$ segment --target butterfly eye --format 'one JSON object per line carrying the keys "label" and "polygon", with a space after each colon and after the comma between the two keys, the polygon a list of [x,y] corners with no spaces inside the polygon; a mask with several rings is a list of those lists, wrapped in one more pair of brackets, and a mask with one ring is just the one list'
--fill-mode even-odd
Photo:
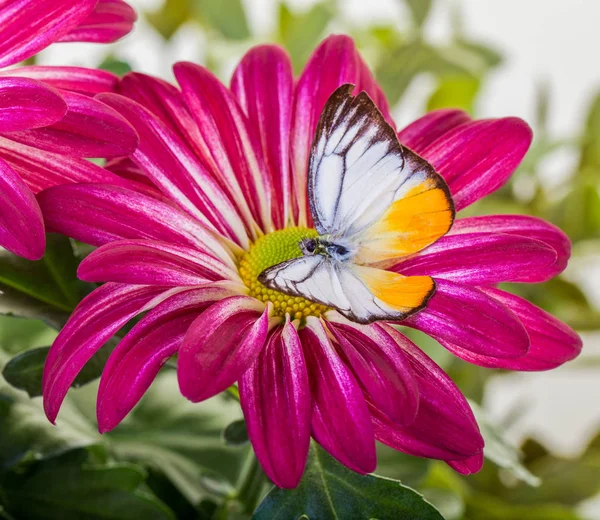
{"label": "butterfly eye", "polygon": [[316,241],[312,239],[306,239],[301,241],[300,245],[302,250],[305,254],[312,254],[315,252],[316,248]]}

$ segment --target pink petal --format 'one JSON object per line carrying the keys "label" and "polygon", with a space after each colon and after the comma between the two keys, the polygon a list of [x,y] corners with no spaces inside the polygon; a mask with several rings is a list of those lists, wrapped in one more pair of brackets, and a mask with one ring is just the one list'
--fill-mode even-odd
{"label": "pink petal", "polygon": [[419,411],[415,421],[407,426],[400,426],[392,422],[378,410],[372,407],[376,439],[398,450],[416,456],[449,460],[463,459],[481,454],[484,442],[472,412],[466,400],[458,388],[439,366],[438,366],[411,341],[391,326],[382,326],[405,353],[411,364],[418,383],[420,400]]}
{"label": "pink petal", "polygon": [[196,221],[181,211],[152,197],[126,189],[114,186],[95,184],[74,184],[51,188],[38,195],[38,201],[43,212],[48,229],[71,237],[89,244],[99,246],[115,240],[126,239],[150,239],[195,247],[201,251],[207,251],[225,262],[231,261],[229,253],[213,235],[208,232]]}
{"label": "pink petal", "polygon": [[135,101],[150,111],[167,126],[201,158],[204,154],[204,149],[201,145],[204,141],[196,124],[183,100],[181,92],[175,87],[166,81],[152,76],[134,72],[130,72],[123,77],[120,83],[118,93]]}
{"label": "pink petal", "polygon": [[361,388],[352,373],[337,354],[320,320],[314,317],[308,317],[306,326],[299,333],[308,367],[311,391],[314,402],[312,421],[312,432],[315,439],[329,453],[347,467],[360,473],[368,473],[374,471],[376,462],[374,435],[369,412]]}
{"label": "pink petal", "polygon": [[111,184],[132,188],[131,183],[84,159],[49,152],[28,146],[0,137],[0,155],[21,177],[35,194],[36,193],[53,186],[78,182],[93,182]]}
{"label": "pink petal", "polygon": [[388,416],[391,420],[400,424],[409,424],[416,418],[419,402],[418,387],[409,362],[394,340],[381,327],[360,325],[346,321],[336,322],[329,318],[328,328],[337,341],[336,348],[341,358],[352,371],[363,390],[366,399]]}
{"label": "pink petal", "polygon": [[119,0],[99,0],[92,13],[80,22],[77,27],[61,38],[61,42],[80,42],[111,43],[130,33],[137,18],[135,11],[125,1]]}
{"label": "pink petal", "polygon": [[181,87],[184,100],[199,129],[202,141],[195,144],[204,151],[202,160],[212,168],[216,175],[220,174],[220,181],[249,223],[256,221],[265,232],[271,230],[271,185],[257,137],[253,132],[241,107],[230,91],[208,70],[195,64],[181,62],[174,65],[174,73]]}
{"label": "pink petal", "polygon": [[136,315],[158,303],[166,288],[153,286],[137,286],[109,283],[97,289],[81,301],[51,347],[44,367],[43,384],[44,409],[49,420],[54,423],[60,407],[69,388],[87,361],[125,324]]}
{"label": "pink petal", "polygon": [[393,127],[393,123],[385,96],[377,84],[367,66],[356,49],[352,39],[344,35],[333,35],[324,40],[314,52],[299,79],[296,87],[292,120],[291,148],[293,193],[292,200],[295,204],[294,215],[298,224],[303,225],[310,221],[310,213],[307,198],[307,176],[310,151],[319,117],[328,98],[340,86],[347,83],[355,85],[355,93],[366,91]]}
{"label": "pink petal", "polygon": [[133,126],[140,136],[139,146],[131,157],[153,182],[157,186],[175,202],[207,227],[235,240],[246,249],[248,246],[248,237],[241,219],[227,195],[210,175],[202,163],[198,161],[182,141],[148,110],[136,103],[120,95],[112,94],[105,94],[98,97],[125,116]]}
{"label": "pink petal", "polygon": [[98,393],[97,408],[98,426],[101,434],[116,427],[138,402],[150,385],[165,362],[179,349],[185,333],[195,318],[214,302],[232,295],[232,291],[224,288],[206,287],[179,293],[165,300],[149,312],[119,343],[110,356],[103,371]]}
{"label": "pink petal", "polygon": [[144,184],[149,187],[156,187],[155,185],[139,166],[128,157],[117,157],[106,161],[104,168],[123,178],[134,182],[137,184]]}
{"label": "pink petal", "polygon": [[82,94],[93,95],[103,92],[113,92],[117,87],[119,79],[115,74],[105,70],[80,67],[36,66],[23,66],[21,67],[0,71],[0,77],[5,76],[21,77],[30,78],[44,83],[56,89],[66,90]]}
{"label": "pink petal", "polygon": [[43,256],[45,248],[45,235],[43,218],[34,195],[17,174],[7,163],[0,159],[0,246],[5,248],[14,253],[30,260],[38,260]]}
{"label": "pink petal", "polygon": [[58,91],[33,79],[13,77],[0,77],[0,128],[2,132],[10,132],[42,127],[53,124],[61,119],[67,111],[67,104]]}
{"label": "pink petal", "polygon": [[150,196],[171,205],[175,205],[175,202],[162,192],[138,166],[128,157],[120,157],[107,160],[103,168],[122,178],[128,180],[132,188],[139,192]]}
{"label": "pink petal", "polygon": [[268,173],[271,179],[272,217],[276,229],[284,228],[288,221],[290,206],[290,160],[289,149],[294,82],[292,67],[290,59],[286,52],[279,47],[271,45],[255,46],[242,58],[232,77],[231,88],[248,118],[251,129],[259,138]]}
{"label": "pink petal", "polygon": [[524,326],[529,336],[531,344],[529,350],[524,356],[514,359],[506,359],[475,353],[455,345],[446,344],[447,347],[460,357],[472,363],[485,367],[527,371],[539,371],[552,369],[574,358],[580,353],[582,346],[581,338],[571,329],[553,316],[518,296],[494,288],[481,288],[481,290],[505,306],[516,315]]}
{"label": "pink petal", "polygon": [[134,284],[172,286],[193,286],[216,280],[239,279],[234,270],[215,258],[194,248],[151,240],[120,240],[101,246],[85,258],[78,268],[78,277],[84,281],[95,282],[104,282],[109,281]]}
{"label": "pink petal", "polygon": [[254,364],[244,373],[239,382],[240,398],[252,446],[266,474],[278,487],[293,488],[297,486],[303,473],[309,451],[312,406],[308,376],[301,343],[295,328],[289,322],[272,333],[267,344]]}
{"label": "pink petal", "polygon": [[188,330],[181,346],[178,361],[178,377],[181,393],[193,402],[199,402],[220,393],[236,382],[257,358],[266,342],[269,328],[269,311],[262,302],[248,296],[233,296],[213,305],[194,321]]}
{"label": "pink petal", "polygon": [[522,282],[533,283],[546,281],[557,275],[556,251],[541,241],[516,235],[489,233],[471,233],[443,237],[432,245],[389,269],[407,276],[426,275],[458,282],[469,285],[489,285],[504,282]]}
{"label": "pink petal", "polygon": [[448,465],[458,472],[464,475],[468,475],[473,474],[478,472],[482,469],[484,462],[484,453],[479,453],[481,454],[474,455],[465,459],[462,459],[446,461]]}
{"label": "pink petal", "polygon": [[5,67],[22,61],[32,56],[59,39],[76,26],[92,12],[97,0],[5,0],[0,5],[0,27],[2,27],[2,38],[0,42],[0,67]]}
{"label": "pink petal", "polygon": [[425,150],[429,145],[449,131],[460,125],[472,121],[468,114],[461,110],[451,109],[439,109],[431,112],[413,122],[398,133],[398,138],[401,144],[409,148],[418,154]]}
{"label": "pink petal", "polygon": [[562,271],[566,266],[571,253],[571,243],[567,235],[557,227],[542,219],[527,215],[490,215],[459,219],[455,221],[448,235],[472,233],[480,233],[489,232],[510,234],[528,237],[542,242],[556,250],[557,258],[555,267],[557,274]]}
{"label": "pink petal", "polygon": [[67,155],[71,154],[78,157],[108,157],[131,154],[138,146],[138,137],[132,126],[116,111],[95,99],[85,95],[66,91],[62,91],[62,95],[68,105],[68,111],[64,118],[58,122],[45,128],[18,132],[2,132],[4,136],[18,142],[38,148]]}
{"label": "pink petal", "polygon": [[421,155],[433,165],[437,172],[441,174],[448,184],[457,210],[460,210],[503,186],[522,160],[529,147],[532,137],[531,129],[525,122],[517,118],[505,118],[493,120],[481,120],[457,126],[423,149]]}
{"label": "pink petal", "polygon": [[421,330],[446,346],[447,341],[473,353],[503,358],[516,358],[525,355],[529,348],[529,338],[525,329],[515,314],[500,302],[475,288],[436,278],[436,290],[425,309],[405,320],[402,324]]}

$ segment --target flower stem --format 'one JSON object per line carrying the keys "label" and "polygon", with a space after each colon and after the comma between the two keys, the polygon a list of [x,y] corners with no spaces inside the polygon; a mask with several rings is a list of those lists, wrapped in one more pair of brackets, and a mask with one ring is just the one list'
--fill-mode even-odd
{"label": "flower stem", "polygon": [[237,499],[243,506],[245,513],[252,514],[256,508],[263,494],[263,490],[264,484],[268,481],[253,451],[250,450],[237,487]]}

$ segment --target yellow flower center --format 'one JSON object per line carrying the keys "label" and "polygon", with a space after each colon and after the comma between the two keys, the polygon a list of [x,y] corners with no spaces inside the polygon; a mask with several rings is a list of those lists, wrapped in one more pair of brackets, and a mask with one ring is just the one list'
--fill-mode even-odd
{"label": "yellow flower center", "polygon": [[241,258],[239,266],[239,273],[244,283],[249,289],[249,295],[264,302],[272,302],[274,309],[274,315],[284,317],[288,313],[291,319],[297,319],[302,320],[309,316],[318,316],[330,309],[326,306],[300,297],[291,296],[266,287],[258,281],[258,276],[266,269],[288,260],[303,256],[298,243],[303,239],[318,236],[316,230],[302,227],[293,227],[270,233],[259,238]]}

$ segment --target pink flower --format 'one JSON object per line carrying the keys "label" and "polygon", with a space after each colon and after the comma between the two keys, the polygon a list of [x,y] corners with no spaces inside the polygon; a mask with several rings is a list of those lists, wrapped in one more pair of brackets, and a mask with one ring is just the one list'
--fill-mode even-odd
{"label": "pink flower", "polygon": [[[32,260],[41,258],[45,248],[45,236],[42,216],[34,194],[50,186],[80,180],[108,181],[115,178],[80,158],[86,157],[100,157],[130,153],[137,145],[137,137],[129,124],[115,112],[91,97],[98,92],[113,91],[119,78],[107,72],[74,67],[23,67],[0,71],[0,245],[17,254]],[[0,45],[0,67],[6,67],[30,57],[55,41],[89,41],[102,43],[114,41],[130,31],[136,18],[135,11],[121,0],[0,0],[0,27],[2,34]]]}
{"label": "pink flower", "polygon": [[[196,403],[223,391],[237,381],[251,442],[266,473],[280,487],[296,487],[302,474],[311,436],[339,461],[357,472],[370,473],[376,466],[375,439],[409,454],[443,460],[462,473],[476,472],[482,465],[483,440],[468,403],[448,376],[412,342],[389,323],[357,324],[318,304],[263,288],[255,278],[263,269],[284,260],[285,250],[308,233],[307,172],[311,142],[322,107],[334,89],[347,82],[368,93],[391,123],[386,99],[353,45],[346,36],[332,36],[318,47],[299,79],[295,82],[288,56],[279,47],[261,46],[250,50],[237,67],[229,90],[203,67],[181,62],[174,68],[181,90],[150,76],[131,74],[123,78],[118,94],[103,94],[98,97],[123,115],[137,130],[141,143],[132,157],[111,163],[111,170],[146,185],[146,193],[104,184],[72,184],[48,189],[38,196],[49,228],[98,247],[79,267],[81,279],[106,283],[82,301],[52,346],[45,366],[43,390],[46,415],[53,422],[71,383],[89,358],[130,319],[148,310],[112,353],[100,381],[97,412],[100,432],[116,427],[143,395],[166,360],[177,353],[181,393]],[[392,269],[407,274],[434,276],[438,288],[426,307],[402,323],[428,333],[457,355],[476,364],[520,370],[552,369],[577,355],[582,345],[578,336],[564,324],[523,299],[494,288],[500,282],[542,282],[563,271],[570,253],[570,242],[559,229],[534,217],[505,215],[457,219],[447,235],[419,253],[399,261]],[[527,124],[516,118],[474,121],[461,111],[447,110],[428,114],[398,133],[400,141],[428,160],[447,181],[458,211],[503,185],[526,153],[532,136]]]}

